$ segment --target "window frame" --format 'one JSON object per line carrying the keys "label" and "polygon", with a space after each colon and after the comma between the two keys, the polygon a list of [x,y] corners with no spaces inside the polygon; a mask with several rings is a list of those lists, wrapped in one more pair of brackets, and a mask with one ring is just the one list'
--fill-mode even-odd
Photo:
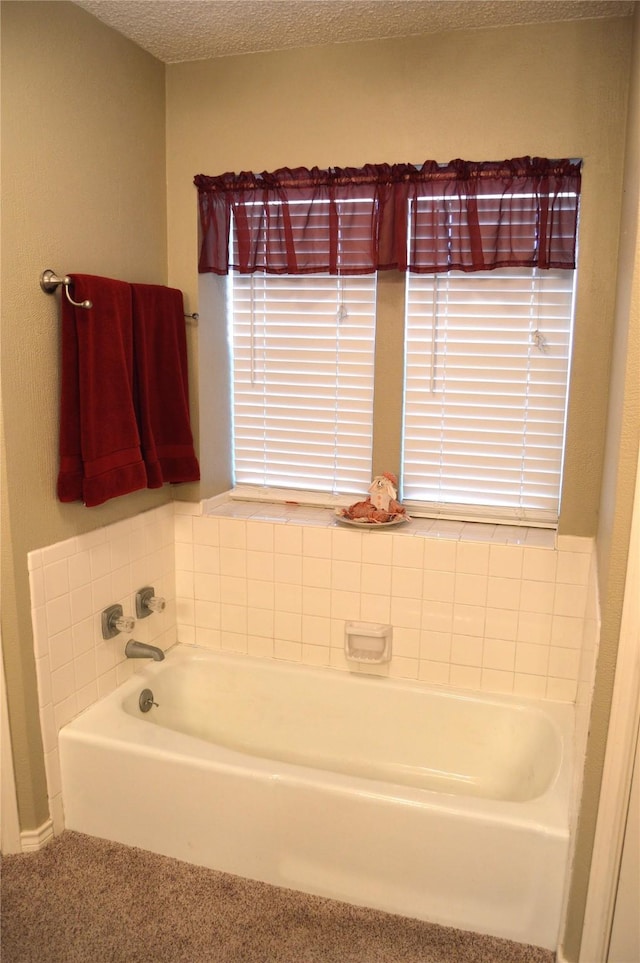
{"label": "window frame", "polygon": [[[490,272],[453,272],[435,276],[407,276],[405,325],[409,325],[410,284],[430,283],[433,277],[433,329],[437,338],[438,279],[442,278],[445,299],[462,298],[461,321],[453,313],[441,323],[445,331],[440,343],[450,334],[453,378],[477,318],[493,320],[493,327],[487,327],[489,343],[498,345],[495,355],[498,362],[513,360],[512,370],[506,362],[500,370],[503,385],[490,398],[494,406],[505,405],[504,399],[511,391],[513,418],[523,420],[522,442],[502,444],[503,458],[496,457],[481,486],[486,498],[462,500],[412,497],[403,487],[403,502],[409,511],[434,517],[557,528],[560,511],[565,454],[577,283],[577,272],[561,269],[516,268]],[[513,312],[495,313],[482,307],[490,299],[484,295],[468,303],[479,306],[477,313],[464,311],[465,285],[471,295],[478,286],[496,287],[495,278],[505,281],[505,293],[515,306]],[[542,449],[533,440],[529,445],[525,431],[536,423],[551,427],[554,422],[561,427]],[[464,394],[454,389],[439,402],[434,394],[432,408],[437,412],[455,404]],[[440,434],[444,445],[460,446],[454,439],[451,418]],[[492,504],[491,484],[512,492],[499,504]],[[472,431],[473,412],[468,408],[459,434],[463,437]],[[531,378],[518,380],[519,389],[510,389],[507,373],[511,370]],[[401,473],[406,484],[407,429],[403,424],[403,451]],[[471,450],[467,466],[472,477],[471,463],[482,458],[481,445]],[[503,470],[509,456],[522,456],[519,468]],[[477,354],[478,368],[490,358],[492,349],[483,347],[483,354]],[[405,373],[405,424],[407,412],[406,396],[412,379],[410,373]],[[410,351],[410,335],[405,327],[405,350]],[[529,377],[538,363],[538,379]],[[482,380],[472,367],[471,380]],[[518,505],[514,495],[516,483],[519,490]],[[546,303],[548,308],[544,318],[540,311]],[[501,329],[503,320],[507,326],[505,335]],[[422,439],[429,437],[426,427]],[[484,442],[491,433],[485,432]]]}
{"label": "window frame", "polygon": [[[404,443],[403,412],[405,361],[407,275],[400,272],[379,272],[377,279],[375,342],[375,366],[372,461],[372,475],[392,470],[402,480],[402,452]],[[472,506],[433,506],[426,502],[405,498],[400,487],[400,497],[411,515],[465,521],[488,522],[519,526],[557,528],[557,517],[540,517],[525,511],[476,509]],[[350,495],[278,486],[259,486],[243,483],[237,483],[234,478],[233,493],[236,498],[262,501],[289,502],[326,507],[351,504],[357,497],[357,493]],[[566,416],[569,391],[572,343],[570,343],[567,368],[567,388],[564,404],[565,419],[563,433],[562,460],[564,466],[564,447],[566,440]],[[573,286],[573,302],[577,285],[577,279],[574,273]],[[570,327],[570,342],[573,333],[573,306]],[[561,474],[559,498],[561,494],[562,478]],[[360,496],[366,498],[366,490]]]}
{"label": "window frame", "polygon": [[[569,344],[566,371],[566,388],[564,397],[560,471],[558,482],[558,511],[551,513],[530,512],[522,508],[479,506],[449,502],[437,504],[404,496],[402,481],[405,445],[405,407],[406,381],[405,376],[407,333],[407,302],[410,277],[422,277],[395,270],[378,271],[374,331],[374,395],[371,475],[392,470],[400,479],[399,495],[411,514],[429,517],[443,517],[468,521],[476,520],[528,526],[557,527],[559,516],[565,453],[575,298],[578,277],[573,269],[572,304],[568,333]],[[357,496],[366,497],[364,491],[341,497],[336,491],[321,492],[259,485],[260,491],[268,492],[270,500],[290,500],[295,493],[295,500],[307,504],[322,504],[328,499],[332,504],[349,503]],[[234,484],[235,496],[258,498],[258,488],[251,483]],[[279,279],[303,277],[308,281],[313,275],[278,275]],[[493,273],[489,271],[469,271],[469,276]],[[232,463],[235,482],[235,457],[232,437]],[[489,201],[499,203],[498,195],[490,195]],[[231,269],[228,277],[238,276],[238,271]],[[447,277],[454,272],[442,271],[437,274]],[[407,245],[409,249],[409,216],[407,223]],[[233,243],[233,229],[230,238],[230,250]],[[232,307],[228,297],[229,317]],[[233,368],[230,382],[233,390]],[[428,202],[438,202],[437,197]]]}

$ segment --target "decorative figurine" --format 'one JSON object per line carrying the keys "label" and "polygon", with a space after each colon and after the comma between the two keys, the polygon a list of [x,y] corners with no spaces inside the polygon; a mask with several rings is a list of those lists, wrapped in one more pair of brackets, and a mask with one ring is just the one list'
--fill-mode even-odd
{"label": "decorative figurine", "polygon": [[369,487],[370,496],[365,500],[357,502],[344,509],[336,510],[341,518],[351,521],[357,521],[363,524],[370,524],[374,525],[394,523],[407,518],[404,507],[397,500],[397,477],[389,471],[375,477]]}
{"label": "decorative figurine", "polygon": [[369,488],[371,503],[379,510],[389,512],[389,506],[391,502],[395,502],[397,494],[397,478],[391,473],[384,473],[381,475],[375,476]]}

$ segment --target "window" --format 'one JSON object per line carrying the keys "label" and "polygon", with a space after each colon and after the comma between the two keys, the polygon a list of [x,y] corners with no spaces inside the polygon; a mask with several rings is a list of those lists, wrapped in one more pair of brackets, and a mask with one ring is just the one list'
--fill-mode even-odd
{"label": "window", "polygon": [[[361,169],[283,169],[270,174],[198,175],[202,238],[199,271],[229,275],[229,326],[232,351],[234,470],[236,484],[363,497],[374,469],[400,472],[400,496],[411,512],[544,525],[557,522],[561,487],[574,295],[580,162],[521,158],[503,162],[368,166]],[[390,339],[404,351],[404,363],[387,364]],[[377,272],[393,272],[405,283],[388,285]]]}
{"label": "window", "polygon": [[[493,272],[406,275],[405,369],[402,447],[402,498],[412,511],[456,517],[555,524],[561,480],[570,351],[574,272],[504,269]],[[232,347],[234,467],[236,484],[346,494],[366,492],[372,473],[376,276],[360,277],[240,275],[230,275],[230,326]]]}
{"label": "window", "polygon": [[407,275],[406,344],[403,449],[403,499],[434,513],[515,521],[555,522],[558,517],[570,353],[574,271],[509,268],[491,272]]}
{"label": "window", "polygon": [[366,490],[371,480],[376,290],[376,275],[341,278],[323,275],[231,274],[229,283],[230,335],[232,353],[234,477],[235,483],[340,494]]}

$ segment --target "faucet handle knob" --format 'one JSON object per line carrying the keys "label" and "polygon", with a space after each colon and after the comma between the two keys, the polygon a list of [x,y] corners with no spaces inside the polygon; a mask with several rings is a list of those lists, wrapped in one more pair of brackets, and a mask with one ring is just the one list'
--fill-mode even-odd
{"label": "faucet handle knob", "polygon": [[154,612],[158,613],[164,611],[167,602],[164,598],[155,596],[155,589],[149,585],[136,592],[136,614],[138,618],[146,618]]}
{"label": "faucet handle knob", "polygon": [[135,627],[135,619],[131,617],[121,616],[121,617],[114,619],[112,623],[119,632],[132,633]]}
{"label": "faucet handle knob", "polygon": [[122,605],[115,604],[110,606],[102,612],[101,617],[102,637],[106,640],[114,638],[121,632],[131,633],[135,626],[135,620],[131,617],[124,616]]}

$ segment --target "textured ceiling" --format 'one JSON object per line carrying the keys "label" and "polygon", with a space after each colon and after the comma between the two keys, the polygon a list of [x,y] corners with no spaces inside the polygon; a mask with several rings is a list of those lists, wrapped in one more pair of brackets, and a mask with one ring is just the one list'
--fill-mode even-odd
{"label": "textured ceiling", "polygon": [[73,0],[80,6],[164,62],[173,63],[286,48],[417,35],[457,29],[481,28],[529,23],[632,15],[634,0]]}

